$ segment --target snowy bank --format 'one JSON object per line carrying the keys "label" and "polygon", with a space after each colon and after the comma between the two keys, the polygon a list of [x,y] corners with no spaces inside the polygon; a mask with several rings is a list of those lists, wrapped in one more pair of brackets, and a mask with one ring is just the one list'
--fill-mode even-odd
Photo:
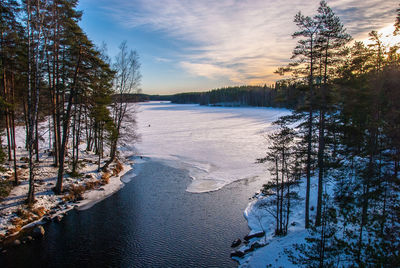
{"label": "snowy bank", "polygon": [[[87,209],[116,192],[124,186],[123,177],[127,172],[131,170],[134,161],[132,151],[125,150],[116,161],[115,161],[108,167],[108,171],[98,171],[98,156],[93,153],[85,150],[87,144],[81,143],[79,147],[80,158],[78,166],[78,174],[74,177],[68,174],[69,168],[69,157],[66,158],[66,172],[63,183],[64,193],[60,195],[55,195],[53,189],[56,184],[58,168],[53,166],[53,158],[48,151],[48,139],[45,138],[40,140],[40,162],[35,164],[35,202],[32,207],[27,207],[26,202],[29,185],[29,171],[27,161],[27,152],[20,147],[24,144],[25,128],[22,126],[16,128],[16,139],[18,147],[17,152],[17,173],[19,178],[20,184],[12,188],[8,196],[4,198],[0,203],[0,241],[4,240],[8,237],[14,237],[22,230],[55,218],[58,220],[71,209]],[[13,163],[6,162],[3,166],[3,172],[0,172],[0,178],[3,182],[13,180]],[[45,126],[46,122],[42,122],[40,128],[42,132],[45,132]],[[100,166],[104,166],[106,159],[100,160]]]}
{"label": "snowy bank", "polygon": [[[35,202],[32,208],[28,208],[25,204],[29,185],[27,178],[29,173],[28,169],[20,168],[19,172],[21,183],[12,189],[8,197],[4,198],[0,203],[0,238],[4,238],[17,235],[21,229],[32,227],[33,225],[43,223],[42,219],[52,219],[61,216],[72,209],[87,209],[121,189],[124,184],[121,179],[126,173],[132,169],[132,160],[124,160],[125,164],[122,164],[122,170],[117,175],[109,177],[108,183],[102,182],[102,177],[104,173],[97,171],[97,164],[89,159],[95,155],[83,155],[85,166],[80,169],[81,174],[79,178],[72,178],[66,175],[64,179],[64,189],[68,189],[65,193],[60,195],[55,195],[52,189],[56,185],[57,168],[51,166],[52,161],[51,157],[43,157],[36,170],[37,174],[35,182]],[[82,197],[69,201],[70,189],[83,187]],[[12,175],[8,172],[4,176],[9,177]],[[25,165],[19,162],[19,166]]]}
{"label": "snowy bank", "polygon": [[[304,211],[305,183],[299,185],[299,194],[303,201],[294,207],[290,218],[288,232],[287,236],[275,236],[275,218],[266,210],[265,206],[269,198],[261,194],[257,195],[253,201],[249,203],[244,212],[244,216],[248,222],[250,230],[250,234],[256,233],[261,231],[265,231],[265,236],[260,238],[255,238],[251,239],[248,245],[243,246],[238,250],[246,253],[242,258],[234,257],[239,263],[239,267],[298,267],[290,262],[285,251],[292,249],[293,244],[298,244],[305,243],[305,237],[307,237],[308,233],[304,226]],[[316,193],[317,183],[316,178],[312,178],[311,184],[310,207],[316,207]],[[249,249],[254,242],[263,246],[250,251]],[[310,212],[310,216],[313,221],[315,215],[315,210]]]}

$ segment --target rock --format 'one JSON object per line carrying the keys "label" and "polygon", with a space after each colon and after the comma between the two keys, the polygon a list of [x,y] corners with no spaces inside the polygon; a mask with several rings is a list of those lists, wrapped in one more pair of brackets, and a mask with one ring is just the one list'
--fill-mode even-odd
{"label": "rock", "polygon": [[244,256],[245,254],[245,253],[239,250],[238,250],[231,252],[230,256],[233,257],[238,257],[240,258]]}
{"label": "rock", "polygon": [[232,248],[239,246],[241,243],[241,239],[238,238],[234,240],[231,245]]}
{"label": "rock", "polygon": [[265,232],[263,231],[259,232],[253,234],[250,234],[245,236],[244,239],[248,241],[249,240],[256,237],[263,237],[265,234]]}
{"label": "rock", "polygon": [[15,246],[17,246],[21,244],[21,241],[17,239],[15,240],[14,240],[12,244]]}
{"label": "rock", "polygon": [[250,251],[254,251],[256,249],[263,247],[264,245],[258,241],[255,242],[251,244],[249,250],[248,248],[249,253]]}
{"label": "rock", "polygon": [[42,227],[44,226],[39,225],[35,227],[32,232],[32,235],[37,238],[42,238],[44,236],[45,232],[44,228]]}

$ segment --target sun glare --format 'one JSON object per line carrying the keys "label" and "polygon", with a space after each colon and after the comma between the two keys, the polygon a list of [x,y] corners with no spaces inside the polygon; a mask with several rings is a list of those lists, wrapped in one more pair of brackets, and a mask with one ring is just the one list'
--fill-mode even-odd
{"label": "sun glare", "polygon": [[[390,24],[378,30],[378,32],[381,36],[381,40],[385,47],[392,47],[396,45],[400,45],[400,32],[398,35],[394,35],[395,28],[394,25]],[[362,41],[366,44],[370,44],[373,42],[367,38]]]}

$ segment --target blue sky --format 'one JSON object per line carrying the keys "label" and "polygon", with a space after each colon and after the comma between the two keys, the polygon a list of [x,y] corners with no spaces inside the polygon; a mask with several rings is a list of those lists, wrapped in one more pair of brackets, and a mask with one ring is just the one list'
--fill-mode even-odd
{"label": "blue sky", "polygon": [[[306,15],[314,15],[319,4],[319,0],[177,0],[80,0],[78,8],[84,12],[83,18],[80,24],[95,44],[100,45],[103,41],[107,44],[109,56],[113,57],[117,54],[119,44],[124,40],[128,40],[128,46],[139,53],[143,78],[141,87],[144,93],[153,94],[165,94],[192,91],[202,91],[225,86],[248,84],[270,84],[280,78],[272,71],[288,62],[296,40],[291,39],[291,35],[296,29],[292,19],[299,10]],[[361,40],[367,38],[368,32],[388,27],[394,23],[396,9],[399,5],[398,0],[332,0],[327,3],[342,20],[351,35],[356,39]]]}

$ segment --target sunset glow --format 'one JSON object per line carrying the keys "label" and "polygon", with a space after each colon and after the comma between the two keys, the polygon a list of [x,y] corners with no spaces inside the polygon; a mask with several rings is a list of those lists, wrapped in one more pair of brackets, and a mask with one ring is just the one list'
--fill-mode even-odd
{"label": "sunset glow", "polygon": [[[270,84],[281,77],[273,73],[278,67],[288,63],[296,41],[290,36],[297,30],[292,18],[298,11],[311,16],[315,13],[319,3],[318,0],[304,2],[299,0],[267,1],[262,0],[242,1],[226,0],[222,1],[136,0],[132,1],[118,0],[109,1],[103,0],[87,0],[81,2],[79,7],[84,13],[81,25],[96,44],[107,43],[109,55],[114,56],[121,41],[126,39],[130,47],[137,49],[141,58],[143,77],[142,87],[144,92],[162,94],[187,91],[201,91],[224,86],[248,84]],[[395,20],[397,1],[366,0],[362,2],[354,0],[327,1],[336,14],[340,17],[348,31],[355,40],[367,40],[369,31],[381,29],[388,33]]]}

